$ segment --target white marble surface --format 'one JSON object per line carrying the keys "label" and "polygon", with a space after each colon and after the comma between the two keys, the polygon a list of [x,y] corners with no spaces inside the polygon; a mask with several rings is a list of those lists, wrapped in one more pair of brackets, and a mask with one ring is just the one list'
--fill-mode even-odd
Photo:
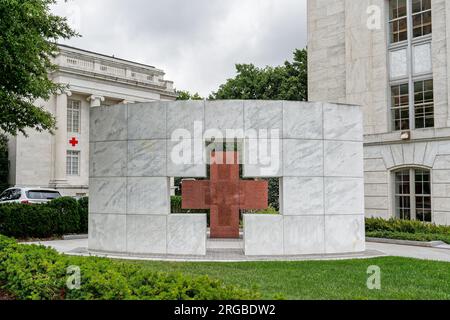
{"label": "white marble surface", "polygon": [[127,175],[127,141],[113,141],[111,142],[98,142],[91,144],[92,155],[91,156],[91,177],[121,177]]}
{"label": "white marble surface", "polygon": [[364,182],[363,178],[344,178],[326,177],[324,182],[325,184],[325,214],[341,214],[345,215],[354,214],[364,214]]}
{"label": "white marble surface", "polygon": [[119,253],[126,251],[126,215],[104,214],[94,214],[90,213],[89,218],[89,237],[88,246],[89,250],[98,251],[116,252]]}
{"label": "white marble surface", "polygon": [[[205,150],[205,144],[203,140],[191,140],[175,141],[167,140],[167,176],[172,177],[206,177]],[[183,160],[186,156],[186,161],[178,161]]]}
{"label": "white marble surface", "polygon": [[[202,138],[200,137],[194,136],[194,124],[197,123],[204,127],[204,117],[205,101],[178,101],[169,103],[167,107],[167,138],[170,139],[172,135],[177,129],[181,129],[186,130],[190,133],[190,137],[184,137],[186,138],[195,139]],[[200,130],[200,134],[202,135],[204,130]]]}
{"label": "white marble surface", "polygon": [[283,101],[268,101],[248,100],[244,102],[244,122],[245,130],[251,130],[251,129],[259,131],[260,130],[279,130],[280,135],[282,134],[283,120]]}
{"label": "white marble surface", "polygon": [[340,105],[328,104],[324,104],[324,138],[328,140],[363,141],[363,120],[361,107],[357,106]]}
{"label": "white marble surface", "polygon": [[127,215],[127,252],[137,254],[167,254],[167,238],[166,234],[167,226],[167,215]]}
{"label": "white marble surface", "polygon": [[325,159],[324,176],[349,177],[363,177],[364,168],[363,167],[363,144],[360,142],[334,141],[324,141]]}
{"label": "white marble surface", "polygon": [[206,255],[207,225],[206,214],[170,214],[168,217],[168,221],[167,250],[168,254],[187,255]]}
{"label": "white marble surface", "polygon": [[244,130],[244,100],[218,100],[216,101],[206,101],[205,110],[205,129],[217,129],[221,131],[224,136],[226,135],[226,130]]}
{"label": "white marble surface", "polygon": [[284,216],[284,254],[287,255],[314,254],[319,254],[325,252],[324,216]]}
{"label": "white marble surface", "polygon": [[134,178],[128,177],[127,198],[127,210],[128,214],[163,214],[167,215],[170,213],[169,190],[170,186],[169,183],[169,178],[165,177],[137,178]]}
{"label": "white marble surface", "polygon": [[243,177],[281,177],[283,174],[282,169],[284,169],[282,165],[283,161],[282,157],[283,139],[244,139],[243,162]]}
{"label": "white marble surface", "polygon": [[255,255],[279,255],[284,252],[283,245],[283,215],[270,215],[246,214],[244,217],[244,232],[245,254],[250,256]]}
{"label": "white marble surface", "polygon": [[156,177],[167,176],[166,165],[166,154],[167,140],[139,140],[137,141],[128,141],[128,176],[133,177]]}
{"label": "white marble surface", "polygon": [[282,180],[282,190],[281,194],[282,198],[282,213],[289,216],[310,215],[324,215],[324,182],[322,177],[305,178],[299,177],[284,177]]}
{"label": "white marble surface", "polygon": [[361,252],[365,250],[365,232],[364,215],[325,215],[325,253],[331,254],[334,253],[340,253]]}
{"label": "white marble surface", "polygon": [[137,139],[166,139],[167,135],[166,129],[166,123],[168,102],[156,101],[158,102],[135,104],[130,104],[128,107],[128,139],[134,140]]}
{"label": "white marble surface", "polygon": [[90,178],[90,190],[89,213],[95,213],[122,214],[126,214],[126,204],[127,182],[125,177],[123,178]]}
{"label": "white marble surface", "polygon": [[319,140],[310,140],[288,139],[283,140],[283,175],[290,177],[312,177],[323,176],[324,172],[323,159],[323,141]]}
{"label": "white marble surface", "polygon": [[283,101],[283,138],[310,139],[323,139],[323,103],[318,103],[296,102],[290,101]]}
{"label": "white marble surface", "polygon": [[103,141],[127,140],[127,105],[117,105],[113,107],[96,107],[90,109],[90,142]]}

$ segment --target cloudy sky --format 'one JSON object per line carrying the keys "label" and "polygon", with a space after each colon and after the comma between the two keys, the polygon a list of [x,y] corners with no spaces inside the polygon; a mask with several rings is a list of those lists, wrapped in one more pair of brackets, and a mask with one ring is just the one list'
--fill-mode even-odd
{"label": "cloudy sky", "polygon": [[291,59],[293,49],[306,47],[306,0],[94,0],[57,0],[60,2],[52,9],[57,14],[67,16],[71,24],[82,36],[64,43],[80,48],[152,65],[166,71],[166,79],[173,80],[177,89],[197,92],[206,96],[235,74],[234,63],[253,63],[259,66],[278,65],[287,59]]}

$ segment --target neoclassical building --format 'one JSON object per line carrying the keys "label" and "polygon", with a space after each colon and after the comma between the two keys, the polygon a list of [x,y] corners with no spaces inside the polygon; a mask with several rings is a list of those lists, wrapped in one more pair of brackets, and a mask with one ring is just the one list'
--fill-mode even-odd
{"label": "neoclassical building", "polygon": [[364,106],[365,215],[386,218],[392,217],[433,222],[439,224],[450,224],[450,61],[450,2],[445,0],[308,0],[309,100],[324,100],[349,104],[358,104]]}
{"label": "neoclassical building", "polygon": [[122,103],[148,102],[162,100],[169,101],[177,99],[172,82],[165,80],[163,71],[152,66],[124,60],[63,45],[59,45],[60,51],[54,62],[59,66],[58,70],[50,75],[54,82],[68,84],[68,89],[47,101],[38,101],[37,104],[44,107],[56,116],[58,127],[54,135],[29,131],[28,138],[21,135],[9,140],[10,184],[14,186],[39,187],[52,187],[58,189],[63,195],[74,196],[83,196],[88,194],[89,168],[89,146],[90,108],[98,106],[109,106]]}

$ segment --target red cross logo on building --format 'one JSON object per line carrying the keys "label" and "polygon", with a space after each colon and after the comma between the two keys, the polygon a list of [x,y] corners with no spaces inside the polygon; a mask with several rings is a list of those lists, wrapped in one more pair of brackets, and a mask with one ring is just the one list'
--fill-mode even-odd
{"label": "red cross logo on building", "polygon": [[73,145],[71,146],[74,147],[77,145],[78,145],[79,141],[74,137],[73,136],[71,140],[69,140],[69,144]]}
{"label": "red cross logo on building", "polygon": [[[182,186],[182,209],[210,209],[210,238],[239,238],[239,209],[266,209],[268,206],[268,181],[262,181],[240,180],[239,173],[238,152],[212,152],[210,172],[211,177],[211,181],[183,181]],[[223,160],[218,165],[216,159],[234,159],[234,164],[227,164]]]}

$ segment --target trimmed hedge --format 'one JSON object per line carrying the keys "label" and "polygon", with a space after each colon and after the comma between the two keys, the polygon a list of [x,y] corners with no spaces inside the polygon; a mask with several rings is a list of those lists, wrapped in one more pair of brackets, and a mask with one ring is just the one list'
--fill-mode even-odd
{"label": "trimmed hedge", "polygon": [[47,204],[34,205],[24,204],[8,204],[0,205],[0,234],[20,239],[35,238],[47,238],[69,234],[78,234],[87,233],[88,229],[88,199],[77,200],[67,197],[63,197],[52,201]]}
{"label": "trimmed hedge", "polygon": [[[149,271],[139,264],[109,260],[104,258],[84,257],[72,257],[59,254],[54,250],[41,246],[17,244],[14,240],[0,236],[0,287],[13,295],[18,299],[27,300],[31,299],[38,300],[166,300],[240,300],[259,299],[260,294],[237,287],[224,285],[221,281],[213,280],[207,277],[192,277],[174,273],[165,273]],[[67,270],[68,266],[79,266],[81,276],[81,285],[79,290],[69,290],[66,285],[68,277]]]}
{"label": "trimmed hedge", "polygon": [[450,244],[450,226],[440,226],[433,224],[407,220],[394,219],[386,220],[379,218],[368,218],[365,223],[366,225],[366,236],[377,238],[385,238],[418,241],[442,241]]}

